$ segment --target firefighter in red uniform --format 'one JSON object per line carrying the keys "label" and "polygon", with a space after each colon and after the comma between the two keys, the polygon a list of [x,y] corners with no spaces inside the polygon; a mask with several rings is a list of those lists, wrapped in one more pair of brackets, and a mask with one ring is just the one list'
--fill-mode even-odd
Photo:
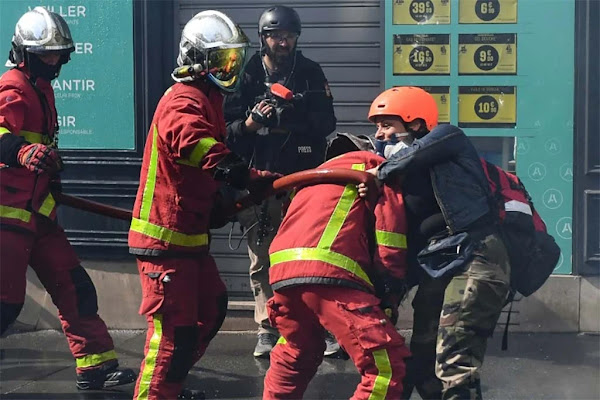
{"label": "firefighter in red uniform", "polygon": [[81,265],[63,230],[56,222],[56,204],[50,192],[51,182],[57,179],[62,165],[56,146],[58,130],[54,95],[50,81],[57,77],[63,64],[67,63],[74,48],[69,28],[62,17],[41,7],[37,7],[22,16],[17,23],[7,66],[13,68],[0,77],[0,262],[1,334],[18,318],[25,299],[27,265],[31,266],[57,306],[61,323],[77,367],[77,387],[82,390],[103,388],[133,382],[136,376],[131,369],[119,370],[113,343],[106,326],[98,314],[96,291],[91,279]]}
{"label": "firefighter in red uniform", "polygon": [[247,188],[256,194],[266,189],[277,175],[249,169],[245,162],[227,149],[225,143],[225,123],[222,109],[223,91],[235,91],[242,70],[249,41],[240,28],[225,14],[209,10],[196,14],[183,29],[177,62],[180,67],[174,71],[173,77],[177,82],[167,90],[157,106],[146,143],[140,179],[129,235],[130,252],[137,256],[143,295],[140,312],[147,317],[148,325],[147,339],[134,399],[173,399],[180,395],[187,397],[201,395],[195,391],[182,390],[183,382],[190,369],[200,358],[223,322],[227,306],[227,294],[213,258],[209,254],[209,227],[211,210],[214,206],[219,185],[225,183],[239,189]]}
{"label": "firefighter in red uniform", "polygon": [[[376,194],[364,201],[358,198],[356,185],[328,185],[323,184],[301,188],[293,199],[280,228],[269,250],[271,265],[269,273],[274,295],[268,302],[269,320],[282,336],[271,353],[271,364],[265,378],[263,399],[300,399],[323,358],[325,329],[333,334],[354,362],[362,377],[352,399],[371,399],[400,398],[402,391],[402,379],[405,373],[404,359],[410,354],[394,325],[383,309],[397,310],[398,304],[404,292],[406,229],[401,193],[385,186],[380,195]],[[365,170],[378,165],[385,160],[369,151],[347,153],[323,163],[319,168],[343,168]]]}

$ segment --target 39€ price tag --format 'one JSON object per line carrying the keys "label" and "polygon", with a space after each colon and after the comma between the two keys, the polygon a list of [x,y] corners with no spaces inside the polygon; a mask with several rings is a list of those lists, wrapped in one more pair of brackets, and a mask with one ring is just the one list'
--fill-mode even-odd
{"label": "39\u20ac price tag", "polygon": [[393,12],[392,23],[396,25],[437,24],[450,24],[450,0],[393,0]]}
{"label": "39\u20ac price tag", "polygon": [[496,75],[500,74],[513,75],[517,73],[517,53],[516,34],[505,33],[507,34],[459,34],[459,56],[458,71],[460,75],[478,75],[483,74]]}
{"label": "39\u20ac price tag", "polygon": [[504,24],[517,22],[517,4],[518,0],[460,0],[459,5],[459,24],[484,23],[497,23]]}
{"label": "39\u20ac price tag", "polygon": [[514,128],[516,125],[516,87],[512,86],[461,86],[459,89],[459,107],[458,123],[459,127],[470,128]]}
{"label": "39\u20ac price tag", "polygon": [[450,75],[450,43],[448,34],[416,34],[414,35],[394,35],[393,48],[393,75]]}
{"label": "39\u20ac price tag", "polygon": [[436,102],[438,109],[438,123],[450,123],[450,86],[421,86],[421,88],[427,92],[432,95]]}

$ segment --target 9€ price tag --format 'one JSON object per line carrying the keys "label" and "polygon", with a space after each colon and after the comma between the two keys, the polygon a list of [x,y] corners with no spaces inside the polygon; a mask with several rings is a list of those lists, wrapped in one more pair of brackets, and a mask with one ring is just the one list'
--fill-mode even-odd
{"label": "9\u20ac price tag", "polygon": [[393,0],[393,11],[392,24],[406,25],[427,24],[450,24],[450,7],[449,0]]}
{"label": "9\u20ac price tag", "polygon": [[517,0],[460,0],[459,5],[459,23],[463,24],[480,23],[517,23]]}
{"label": "9\u20ac price tag", "polygon": [[458,123],[459,127],[472,128],[514,128],[516,125],[516,88],[513,86],[461,86],[459,89],[459,108]]}
{"label": "9\u20ac price tag", "polygon": [[459,75],[478,75],[483,74],[496,75],[500,74],[511,75],[515,75],[517,71],[517,61],[516,34],[459,34]]}
{"label": "9\u20ac price tag", "polygon": [[449,35],[445,34],[438,34],[434,35],[424,34],[417,34],[413,35],[394,35],[393,72],[394,75],[449,75],[450,71],[450,52]]}

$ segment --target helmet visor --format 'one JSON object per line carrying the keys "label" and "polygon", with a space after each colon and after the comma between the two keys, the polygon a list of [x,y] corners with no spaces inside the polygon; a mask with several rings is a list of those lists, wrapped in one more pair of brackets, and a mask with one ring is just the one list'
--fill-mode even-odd
{"label": "helmet visor", "polygon": [[217,49],[209,50],[207,57],[208,59],[208,74],[212,81],[225,90],[234,91],[238,83],[245,64],[246,51],[246,47],[235,47],[237,48]]}

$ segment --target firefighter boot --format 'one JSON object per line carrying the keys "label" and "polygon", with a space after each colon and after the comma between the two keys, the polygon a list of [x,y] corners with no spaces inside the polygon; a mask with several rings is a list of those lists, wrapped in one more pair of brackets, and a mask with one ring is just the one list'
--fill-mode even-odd
{"label": "firefighter boot", "polygon": [[103,364],[98,368],[85,371],[77,374],[76,386],[80,390],[96,390],[130,383],[135,381],[137,376],[132,369],[118,369],[118,362],[115,360]]}

